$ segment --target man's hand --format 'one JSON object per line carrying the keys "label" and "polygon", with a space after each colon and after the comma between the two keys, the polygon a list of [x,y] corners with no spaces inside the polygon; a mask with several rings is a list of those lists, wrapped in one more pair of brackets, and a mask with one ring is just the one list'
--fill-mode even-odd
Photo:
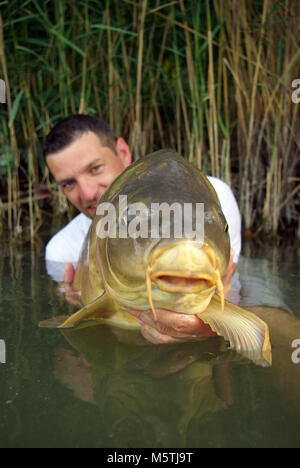
{"label": "man's hand", "polygon": [[80,308],[82,307],[82,305],[80,301],[80,292],[74,290],[73,287],[73,283],[75,276],[75,270],[72,264],[68,263],[69,264],[65,264],[65,272],[64,279],[62,283],[60,283],[59,288],[60,293],[62,293],[67,302]]}
{"label": "man's hand", "polygon": [[65,268],[64,283],[71,284],[73,283],[75,275],[75,270],[72,264],[71,263],[67,263],[66,265],[65,263]]}
{"label": "man's hand", "polygon": [[207,324],[200,320],[197,316],[193,315],[183,314],[164,309],[156,309],[157,316],[157,320],[154,319],[152,310],[144,311],[127,309],[131,315],[135,316],[141,327],[142,335],[149,341],[155,344],[160,344],[175,343],[187,341],[200,341],[209,337],[216,335]]}

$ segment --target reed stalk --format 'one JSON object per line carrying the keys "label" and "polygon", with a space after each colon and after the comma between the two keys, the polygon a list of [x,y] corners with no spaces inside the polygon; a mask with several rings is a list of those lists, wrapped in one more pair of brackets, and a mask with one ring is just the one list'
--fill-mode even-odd
{"label": "reed stalk", "polygon": [[[15,236],[22,230],[19,223],[19,213],[17,209],[17,205],[19,189],[19,185],[18,168],[20,163],[14,123],[14,116],[13,112],[14,110],[10,88],[10,83],[8,75],[6,55],[4,49],[4,43],[3,24],[2,15],[0,12],[0,63],[6,87],[6,96],[8,112],[8,123],[10,146],[14,166],[11,172],[9,170],[9,189],[8,191],[10,203],[10,208],[12,208],[12,215],[9,216],[9,223],[11,230],[10,232]],[[11,219],[13,214],[13,220]]]}
{"label": "reed stalk", "polygon": [[132,151],[134,151],[135,158],[138,159],[142,156],[142,137],[143,139],[142,132],[142,73],[143,61],[144,41],[145,23],[147,4],[147,0],[142,0],[142,6],[140,16],[140,24],[138,36],[138,48],[137,67],[136,90],[135,117],[134,127],[133,132],[133,144]]}

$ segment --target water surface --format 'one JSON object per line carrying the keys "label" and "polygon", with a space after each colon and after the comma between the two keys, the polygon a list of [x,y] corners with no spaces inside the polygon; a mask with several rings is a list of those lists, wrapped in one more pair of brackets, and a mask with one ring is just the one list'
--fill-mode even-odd
{"label": "water surface", "polygon": [[239,267],[239,279],[241,286],[241,303],[246,306],[263,305],[255,311],[269,323],[273,348],[273,364],[271,368],[262,368],[228,350],[220,337],[203,342],[164,346],[148,346],[134,334],[101,326],[63,333],[57,330],[39,328],[38,323],[53,316],[65,315],[75,310],[58,295],[57,286],[47,274],[44,263],[43,245],[32,250],[27,247],[0,247],[0,338],[6,345],[6,363],[0,363],[0,447],[155,447],[159,448],[246,447],[299,447],[300,395],[300,365],[292,362],[292,341],[300,338],[299,248],[289,244],[279,247],[255,246],[245,243]]}

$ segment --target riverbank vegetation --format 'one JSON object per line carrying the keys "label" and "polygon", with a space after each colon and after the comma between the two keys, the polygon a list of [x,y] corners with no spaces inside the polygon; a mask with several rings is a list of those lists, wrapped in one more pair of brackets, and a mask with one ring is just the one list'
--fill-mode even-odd
{"label": "riverbank vegetation", "polygon": [[300,9],[299,0],[238,0],[139,0],[83,0],[76,2],[69,0],[10,0],[0,2],[0,78],[6,82],[6,104],[0,104],[0,194],[1,228],[14,237],[34,238],[44,225],[55,220],[59,224],[60,216],[73,214],[52,180],[45,165],[41,149],[46,134],[54,124],[71,113],[86,113],[102,117],[121,135],[129,141],[136,159],[147,153],[165,147],[172,147],[205,172],[224,179],[232,188],[239,202],[245,232],[254,234],[277,234],[290,228],[299,235],[300,181],[300,139],[299,135],[300,109]]}

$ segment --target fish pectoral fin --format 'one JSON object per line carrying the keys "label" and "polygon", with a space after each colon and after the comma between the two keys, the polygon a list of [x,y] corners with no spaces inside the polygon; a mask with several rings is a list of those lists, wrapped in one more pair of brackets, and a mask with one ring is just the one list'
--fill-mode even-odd
{"label": "fish pectoral fin", "polygon": [[51,329],[58,328],[67,320],[68,316],[64,315],[63,316],[59,316],[53,317],[49,319],[39,322],[38,326],[41,328],[47,328]]}
{"label": "fish pectoral fin", "polygon": [[218,297],[214,296],[206,310],[197,316],[211,327],[214,332],[223,337],[230,342],[231,348],[235,349],[238,353],[242,354],[257,364],[263,366],[267,366],[272,364],[272,356],[268,325],[254,314],[226,301],[223,315],[221,315],[221,303]]}
{"label": "fish pectoral fin", "polygon": [[112,315],[115,311],[113,307],[112,302],[108,297],[106,293],[103,293],[102,295],[90,303],[86,305],[81,309],[72,315],[57,328],[73,328],[79,326],[83,322],[108,318]]}

